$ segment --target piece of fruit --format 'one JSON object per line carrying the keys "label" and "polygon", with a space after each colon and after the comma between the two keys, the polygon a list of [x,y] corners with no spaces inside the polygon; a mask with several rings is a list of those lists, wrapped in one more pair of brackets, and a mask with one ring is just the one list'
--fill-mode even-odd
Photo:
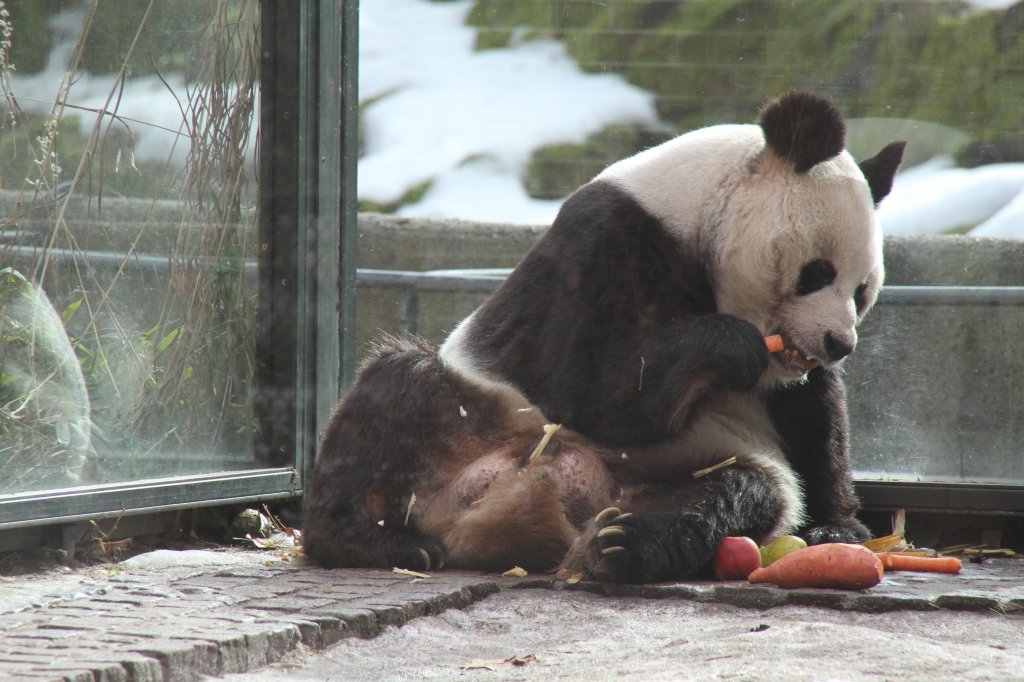
{"label": "piece of fruit", "polygon": [[757,569],[748,576],[749,583],[771,583],[784,588],[814,587],[859,590],[874,586],[881,581],[884,571],[882,561],[870,550],[860,545],[837,543],[830,543],[807,547],[788,554],[767,567]]}
{"label": "piece of fruit", "polygon": [[768,566],[775,561],[792,552],[807,547],[807,543],[802,538],[791,535],[784,535],[777,538],[767,545],[760,548],[762,560],[762,566]]}
{"label": "piece of fruit", "polygon": [[761,566],[761,556],[759,547],[751,538],[740,536],[730,536],[722,539],[716,549],[713,561],[713,569],[717,578],[721,580],[727,580],[746,579],[753,571]]}

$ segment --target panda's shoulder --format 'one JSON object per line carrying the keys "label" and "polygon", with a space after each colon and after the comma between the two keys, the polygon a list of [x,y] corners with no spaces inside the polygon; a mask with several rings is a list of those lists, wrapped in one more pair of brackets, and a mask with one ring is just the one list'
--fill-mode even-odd
{"label": "panda's shoulder", "polygon": [[763,134],[759,126],[743,124],[722,124],[692,131],[610,165],[596,177],[593,183],[613,187],[659,220],[673,232],[687,234],[692,225],[686,221],[697,218],[713,200],[714,195],[735,184],[750,173],[751,165],[764,148]]}

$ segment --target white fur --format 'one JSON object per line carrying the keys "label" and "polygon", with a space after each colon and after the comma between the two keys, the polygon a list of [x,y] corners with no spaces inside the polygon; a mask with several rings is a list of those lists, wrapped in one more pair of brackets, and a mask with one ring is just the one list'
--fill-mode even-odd
{"label": "white fur", "polygon": [[[607,167],[596,179],[609,181],[627,192],[710,266],[718,311],[745,318],[765,334],[780,333],[802,354],[830,366],[824,345],[825,332],[854,347],[858,318],[853,299],[857,287],[867,283],[867,309],[873,304],[882,282],[882,236],[866,180],[851,156],[845,151],[802,174],[795,173],[791,163],[766,149],[761,128],[755,125],[721,125],[694,131]],[[830,260],[839,273],[833,284],[813,294],[797,297],[794,291],[802,266],[814,259]],[[797,379],[802,374],[773,363],[765,383]]]}
{"label": "white fur", "polygon": [[765,146],[760,127],[753,125],[719,125],[690,132],[611,165],[594,179],[612,182],[625,191],[683,241],[697,246],[701,253],[711,253],[704,250],[704,240],[716,241],[714,229],[721,219],[721,211],[735,187],[748,175],[748,166]]}
{"label": "white fur", "polygon": [[439,354],[446,364],[468,381],[489,391],[502,395],[510,414],[514,414],[516,410],[531,410],[531,421],[539,421],[544,424],[544,417],[538,408],[530,403],[520,390],[503,378],[494,375],[480,368],[466,339],[475,317],[475,311],[459,323],[440,347]]}

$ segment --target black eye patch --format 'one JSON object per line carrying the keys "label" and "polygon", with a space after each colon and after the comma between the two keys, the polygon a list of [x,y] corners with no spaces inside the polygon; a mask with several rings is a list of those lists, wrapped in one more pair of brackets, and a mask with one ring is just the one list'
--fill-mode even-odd
{"label": "black eye patch", "polygon": [[806,263],[801,270],[795,289],[797,296],[808,295],[829,285],[835,280],[837,273],[835,268],[831,261],[820,259]]}
{"label": "black eye patch", "polygon": [[862,314],[867,303],[866,297],[868,284],[864,283],[857,288],[854,295],[854,302],[858,316]]}

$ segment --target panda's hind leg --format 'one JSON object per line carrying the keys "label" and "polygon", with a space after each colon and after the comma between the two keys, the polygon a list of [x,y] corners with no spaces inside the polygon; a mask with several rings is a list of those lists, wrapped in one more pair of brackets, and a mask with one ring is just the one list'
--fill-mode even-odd
{"label": "panda's hind leg", "polygon": [[646,485],[627,490],[621,505],[603,510],[589,523],[568,553],[562,567],[572,573],[581,572],[600,581],[646,583],[685,578],[701,574],[709,565],[719,541],[728,535],[746,535],[760,542],[785,528],[786,507],[793,505],[787,482],[780,485],[780,468],[756,461],[744,461],[712,473],[697,481],[666,481],[656,486]]}

